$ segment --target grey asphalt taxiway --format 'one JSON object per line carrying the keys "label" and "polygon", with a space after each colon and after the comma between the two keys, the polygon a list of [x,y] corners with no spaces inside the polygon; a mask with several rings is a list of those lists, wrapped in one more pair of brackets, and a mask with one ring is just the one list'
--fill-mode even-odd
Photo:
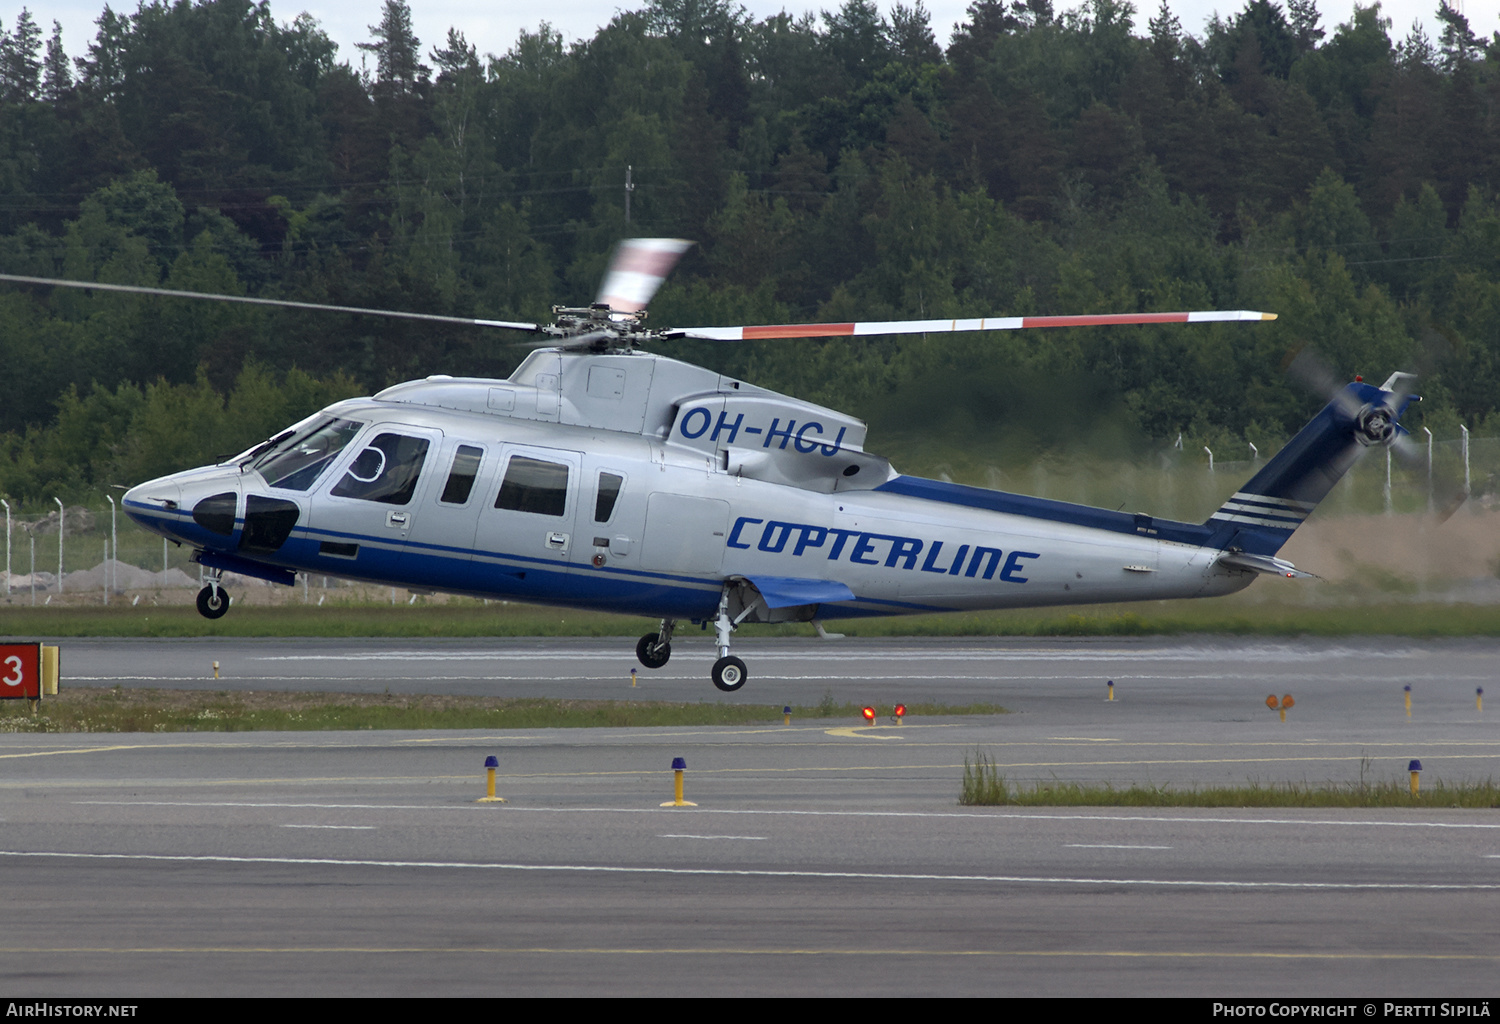
{"label": "grey asphalt taxiway", "polygon": [[[1141,640],[749,641],[735,647],[751,668],[745,690],[722,696],[707,683],[708,646],[680,643],[668,667],[630,684],[631,642],[573,641],[63,641],[64,677],[71,685],[465,693],[815,704],[824,694],[880,707],[880,724],[809,718],[757,727],[419,732],[0,735],[0,944],[9,992],[30,996],[543,994],[1417,996],[1480,998],[1495,992],[1500,953],[1500,810],[972,809],[956,804],[965,758],[984,751],[1013,782],[1077,779],[1148,785],[1404,782],[1409,759],[1423,761],[1422,787],[1500,775],[1500,703],[1480,712],[1474,696],[1500,661],[1496,642]],[[1011,715],[888,719],[894,701],[1000,702]],[[479,804],[487,755],[497,756],[500,804]],[[686,758],[686,807],[672,807],[672,757]],[[1268,693],[1295,695],[1286,723],[1263,705]]]}

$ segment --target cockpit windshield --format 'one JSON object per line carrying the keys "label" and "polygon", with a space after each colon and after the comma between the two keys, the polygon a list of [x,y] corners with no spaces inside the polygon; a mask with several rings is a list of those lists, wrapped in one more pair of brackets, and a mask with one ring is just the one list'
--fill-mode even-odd
{"label": "cockpit windshield", "polygon": [[308,490],[330,463],[364,425],[358,421],[329,417],[317,420],[302,429],[271,442],[269,447],[254,458],[246,467],[258,471],[272,487],[301,491]]}

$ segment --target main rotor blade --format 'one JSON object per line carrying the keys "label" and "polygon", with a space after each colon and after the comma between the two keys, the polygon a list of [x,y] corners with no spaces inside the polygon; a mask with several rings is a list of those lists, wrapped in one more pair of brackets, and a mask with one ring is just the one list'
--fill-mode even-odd
{"label": "main rotor blade", "polygon": [[107,291],[178,298],[209,300],[312,311],[345,313],[469,326],[494,327],[534,332],[542,331],[541,324],[468,318],[413,312],[334,305],[221,294],[193,292],[169,289],[5,274],[0,274],[0,281],[29,284]]}
{"label": "main rotor blade", "polygon": [[1205,311],[1058,316],[1003,317],[996,318],[776,325],[764,326],[680,328],[663,331],[661,337],[726,341],[847,336],[865,336],[930,333],[997,331],[1052,327],[1275,320],[1278,314],[1239,310],[1235,311]]}
{"label": "main rotor blade", "polygon": [[623,240],[616,249],[595,303],[606,305],[615,312],[635,313],[645,309],[667,275],[681,256],[693,243],[682,239],[645,238]]}

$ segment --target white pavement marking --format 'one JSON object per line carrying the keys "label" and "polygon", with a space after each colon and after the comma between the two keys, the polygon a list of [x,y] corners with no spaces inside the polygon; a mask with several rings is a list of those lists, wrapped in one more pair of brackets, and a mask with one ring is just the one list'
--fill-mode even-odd
{"label": "white pavement marking", "polygon": [[657,838],[675,838],[709,840],[732,840],[765,841],[769,837],[736,835],[707,835],[685,834],[661,834]]}
{"label": "white pavement marking", "polygon": [[283,824],[282,827],[287,828],[322,829],[365,830],[373,830],[376,826],[336,825],[296,824]]}
{"label": "white pavement marking", "polygon": [[1112,844],[1064,844],[1066,848],[1097,849],[1129,849],[1152,850],[1169,850],[1173,847],[1166,846]]}
{"label": "white pavement marking", "polygon": [[1171,879],[1097,878],[1065,876],[1041,876],[759,869],[691,868],[571,864],[533,864],[521,863],[231,856],[0,850],[0,857],[205,863],[475,870],[503,871],[815,879],[861,879],[887,881],[976,882],[1091,886],[1136,886],[1174,888],[1405,891],[1500,891],[1500,883],[1319,882]]}
{"label": "white pavement marking", "polygon": [[[1305,819],[1195,817],[1171,816],[989,812],[833,811],[770,809],[720,809],[699,807],[693,813],[700,814],[819,817],[872,817],[996,819],[1262,825],[1468,829],[1500,829],[1500,823]],[[90,800],[72,802],[79,805],[279,808],[363,809],[398,811],[423,810],[461,811],[492,813],[465,805],[425,805],[216,801],[111,801]],[[622,814],[671,813],[671,809],[600,807],[549,807],[509,805],[502,813],[589,813]]]}

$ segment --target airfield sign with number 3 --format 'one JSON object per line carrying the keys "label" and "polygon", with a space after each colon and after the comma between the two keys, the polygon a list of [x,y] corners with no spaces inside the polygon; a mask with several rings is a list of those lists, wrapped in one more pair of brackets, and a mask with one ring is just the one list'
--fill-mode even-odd
{"label": "airfield sign with number 3", "polygon": [[37,643],[0,644],[0,699],[17,699],[24,698],[36,700],[41,698],[41,645]]}

